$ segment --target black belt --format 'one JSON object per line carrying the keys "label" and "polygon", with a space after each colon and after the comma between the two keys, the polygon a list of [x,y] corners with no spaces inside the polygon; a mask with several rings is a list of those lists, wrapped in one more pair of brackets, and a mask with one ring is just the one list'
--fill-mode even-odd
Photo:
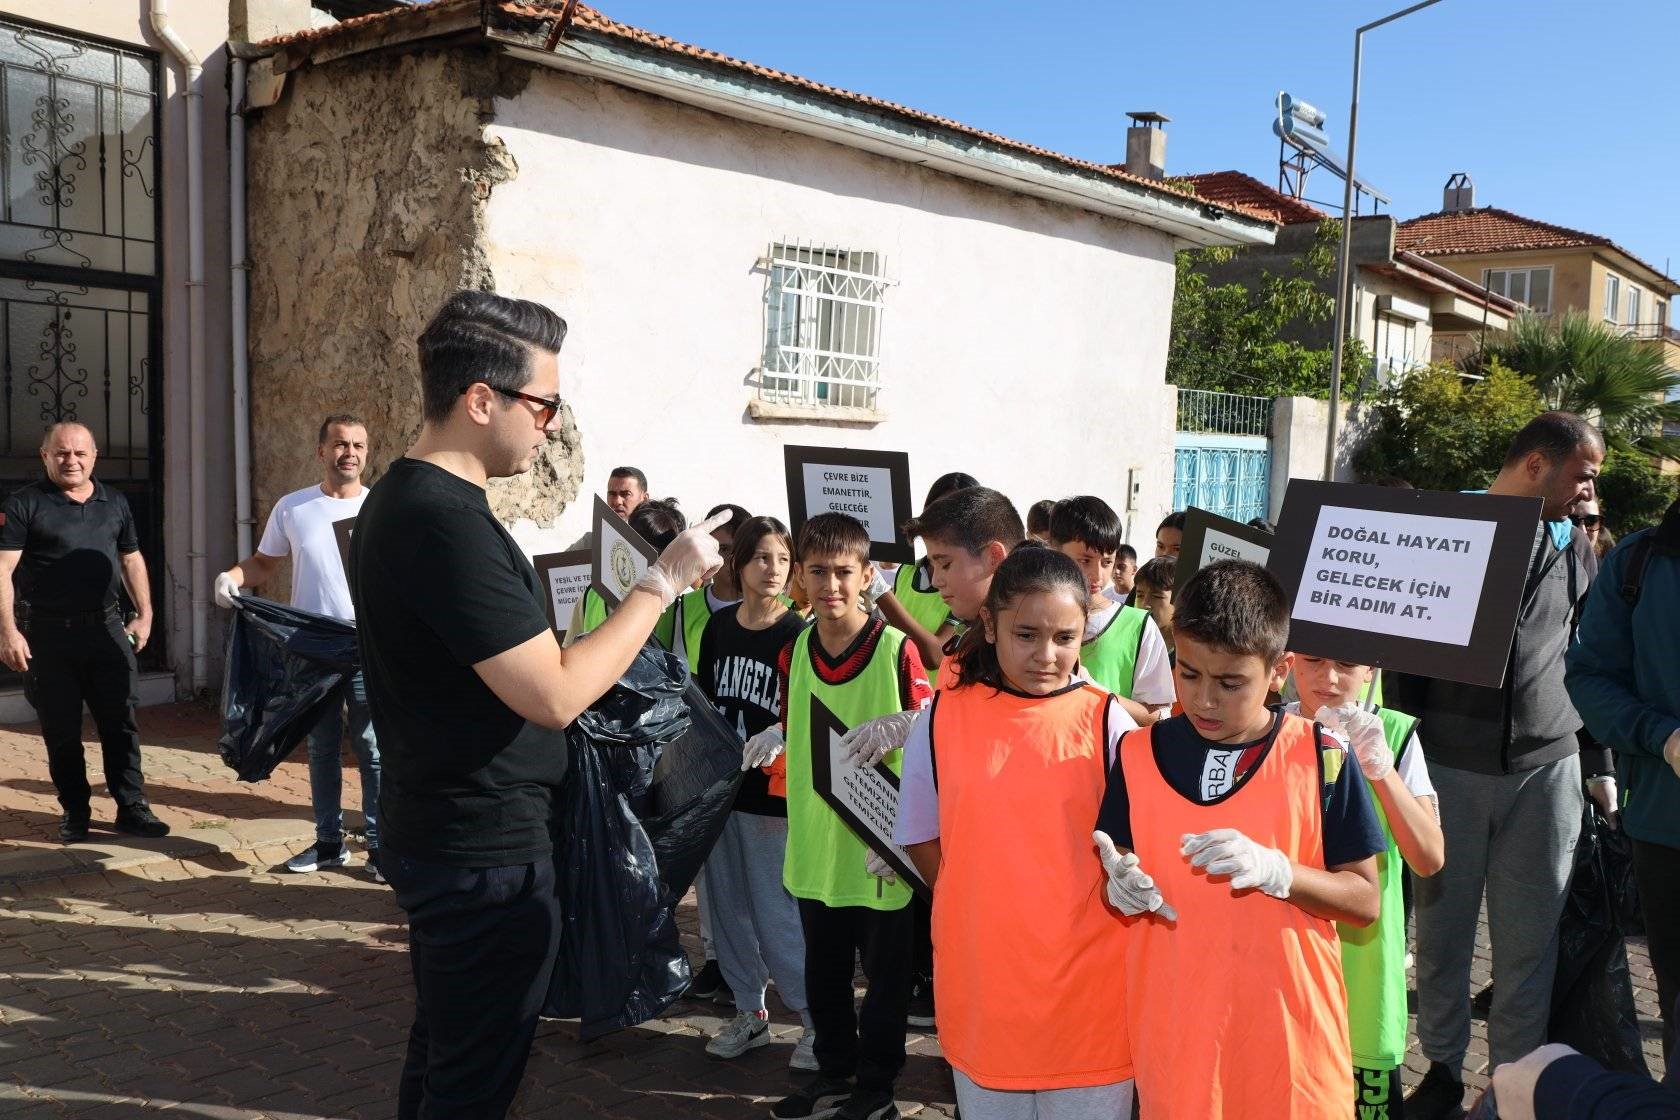
{"label": "black belt", "polygon": [[100,624],[114,618],[120,618],[119,608],[117,604],[112,604],[104,608],[96,610],[79,612],[49,612],[31,609],[24,621],[24,627],[73,628]]}

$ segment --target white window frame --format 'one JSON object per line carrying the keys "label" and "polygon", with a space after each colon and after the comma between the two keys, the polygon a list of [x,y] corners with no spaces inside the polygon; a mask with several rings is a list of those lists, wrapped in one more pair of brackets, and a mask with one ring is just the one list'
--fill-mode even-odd
{"label": "white window frame", "polygon": [[1606,272],[1603,307],[1603,317],[1606,322],[1613,324],[1618,322],[1617,316],[1620,308],[1621,278],[1616,274]]}
{"label": "white window frame", "polygon": [[[1484,269],[1483,278],[1484,288],[1495,294],[1526,304],[1537,314],[1549,314],[1552,288],[1552,269],[1549,265],[1539,267],[1498,269]],[[1547,295],[1543,305],[1532,302],[1535,276],[1545,275]],[[1512,277],[1522,275],[1521,296],[1512,295]]]}
{"label": "white window frame", "polygon": [[1635,285],[1630,284],[1625,287],[1625,304],[1626,310],[1625,323],[1630,327],[1637,328],[1642,324],[1641,309],[1643,291]]}
{"label": "white window frame", "polygon": [[883,253],[787,239],[773,242],[759,263],[766,273],[762,359],[758,372],[758,399],[772,405],[821,410],[879,410],[882,386],[880,352],[886,289],[893,283],[885,277]]}

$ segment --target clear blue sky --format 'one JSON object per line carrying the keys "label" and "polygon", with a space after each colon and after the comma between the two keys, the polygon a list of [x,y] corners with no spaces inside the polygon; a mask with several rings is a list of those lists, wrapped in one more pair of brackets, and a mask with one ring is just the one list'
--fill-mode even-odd
{"label": "clear blue sky", "polygon": [[[1323,108],[1336,149],[1345,149],[1353,27],[1405,6],[1404,0],[1207,0],[1003,3],[992,0],[801,0],[591,0],[609,16],[701,46],[1096,161],[1121,161],[1127,110],[1156,110],[1169,115],[1168,173],[1237,169],[1275,183],[1278,145],[1270,130],[1273,96],[1283,88]],[[1393,198],[1392,212],[1401,219],[1440,209],[1442,183],[1455,170],[1472,174],[1480,203],[1604,235],[1659,269],[1680,269],[1680,128],[1674,116],[1680,85],[1680,4],[1670,0],[1526,0],[1447,0],[1367,35],[1358,160],[1360,174]],[[1309,197],[1340,201],[1340,184],[1321,170],[1309,182]]]}

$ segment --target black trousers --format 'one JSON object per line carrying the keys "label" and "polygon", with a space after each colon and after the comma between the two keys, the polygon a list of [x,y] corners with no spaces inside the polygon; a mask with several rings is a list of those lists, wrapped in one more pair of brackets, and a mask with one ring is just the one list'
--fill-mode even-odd
{"label": "black trousers", "polygon": [[65,813],[82,816],[89,814],[91,795],[82,740],[82,714],[84,702],[93,716],[101,743],[106,786],[119,809],[145,806],[137,717],[137,668],[135,654],[115,609],[103,620],[65,627],[43,619],[30,619],[23,628],[32,654],[25,680],[26,696],[39,715],[51,777]]}
{"label": "black trousers", "polygon": [[[822,1076],[840,1078],[856,1076],[859,1089],[890,1091],[905,1062],[906,1018],[913,973],[912,951],[914,919],[910,905],[895,911],[878,911],[863,907],[834,907],[802,898],[798,904],[805,941],[805,979],[807,999],[816,1034],[814,1050]],[[860,1010],[855,1006],[853,982],[860,958],[868,983]]]}
{"label": "black trousers", "polygon": [[1645,922],[1648,950],[1656,980],[1663,1025],[1663,1042],[1665,1059],[1675,1053],[1677,1000],[1680,996],[1680,850],[1659,844],[1635,840],[1632,845],[1634,870]]}
{"label": "black trousers", "polygon": [[455,868],[408,859],[387,846],[382,848],[380,864],[409,920],[411,965],[416,987],[416,1008],[398,1093],[397,1120],[499,1120],[506,1115],[521,1082],[555,961],[560,935],[560,911],[552,860],[488,868]]}

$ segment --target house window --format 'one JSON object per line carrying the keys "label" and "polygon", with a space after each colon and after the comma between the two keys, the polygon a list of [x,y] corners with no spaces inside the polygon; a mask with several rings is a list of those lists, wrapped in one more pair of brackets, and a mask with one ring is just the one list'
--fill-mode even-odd
{"label": "house window", "polygon": [[1386,384],[1394,382],[1419,365],[1417,322],[1405,317],[1382,315],[1377,318],[1377,349],[1376,362],[1379,381]]}
{"label": "house window", "polygon": [[1491,270],[1484,270],[1484,286],[1491,292],[1528,305],[1535,313],[1549,314],[1551,267],[1543,268]]}
{"label": "house window", "polygon": [[1607,274],[1604,292],[1603,319],[1613,324],[1617,322],[1617,314],[1619,309],[1621,285],[1620,278],[1613,274]]}
{"label": "house window", "polygon": [[877,409],[880,389],[880,339],[884,292],[890,282],[883,276],[883,259],[878,253],[790,242],[773,243],[767,258],[764,347],[760,375],[760,398],[774,403],[819,407]]}
{"label": "house window", "polygon": [[1626,290],[1626,316],[1623,322],[1632,327],[1637,327],[1642,324],[1641,311],[1642,291],[1630,284]]}

